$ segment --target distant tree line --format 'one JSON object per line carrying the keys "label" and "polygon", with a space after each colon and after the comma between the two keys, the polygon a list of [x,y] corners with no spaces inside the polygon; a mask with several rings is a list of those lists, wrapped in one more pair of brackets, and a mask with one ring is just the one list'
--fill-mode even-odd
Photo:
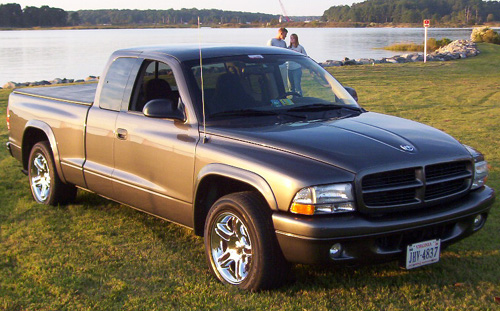
{"label": "distant tree line", "polygon": [[396,23],[421,23],[423,19],[429,19],[433,20],[433,24],[442,23],[464,24],[469,25],[478,24],[486,22],[500,21],[500,1],[468,0],[369,0],[360,3],[356,3],[350,6],[346,5],[342,6],[334,6],[325,11],[322,20],[332,22],[353,22]]}
{"label": "distant tree line", "polygon": [[199,16],[201,23],[205,24],[246,23],[266,23],[278,18],[278,16],[269,14],[226,11],[213,9],[209,10],[187,9],[176,10],[170,9],[168,10],[82,10],[78,11],[82,24],[94,25],[105,24],[119,25],[134,24],[163,24],[167,25],[182,24],[197,24]]}
{"label": "distant tree line", "polygon": [[39,8],[35,7],[25,7],[23,10],[20,5],[15,3],[0,4],[0,27],[55,27],[85,25],[100,25],[104,24],[115,25],[146,24],[162,24],[166,25],[185,24],[197,24],[199,16],[201,24],[216,24],[237,23],[241,24],[254,23],[266,23],[277,21],[278,16],[269,14],[226,11],[213,9],[209,10],[187,9],[175,10],[171,9],[167,10],[80,10],[76,12],[67,12],[62,9],[43,6]]}
{"label": "distant tree line", "polygon": [[48,6],[43,6],[39,8],[35,7],[25,7],[24,11],[19,4],[13,3],[7,4],[0,4],[0,27],[34,27],[39,26],[43,27],[60,26],[64,26],[68,25],[68,13],[62,9],[56,8],[52,8]]}

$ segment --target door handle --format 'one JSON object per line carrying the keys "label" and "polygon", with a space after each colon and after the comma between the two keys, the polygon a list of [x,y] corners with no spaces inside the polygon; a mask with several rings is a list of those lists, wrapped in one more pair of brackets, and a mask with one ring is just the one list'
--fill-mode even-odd
{"label": "door handle", "polygon": [[127,139],[128,133],[126,129],[118,128],[116,131],[116,136],[118,139],[125,140]]}

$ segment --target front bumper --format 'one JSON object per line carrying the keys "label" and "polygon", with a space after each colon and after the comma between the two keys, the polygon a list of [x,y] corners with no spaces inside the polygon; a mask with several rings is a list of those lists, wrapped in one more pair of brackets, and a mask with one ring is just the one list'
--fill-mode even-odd
{"label": "front bumper", "polygon": [[[325,263],[349,264],[383,262],[401,259],[405,251],[407,245],[432,239],[441,239],[442,246],[444,247],[464,238],[481,229],[484,224],[474,227],[474,218],[480,214],[486,218],[495,198],[494,190],[489,187],[485,187],[469,193],[465,198],[444,205],[419,211],[409,212],[402,214],[395,213],[378,217],[360,215],[311,217],[294,215],[286,213],[273,213],[273,221],[279,244],[286,259],[291,262],[310,264]],[[343,250],[339,257],[332,259],[329,254],[330,248],[334,243],[341,243]]]}

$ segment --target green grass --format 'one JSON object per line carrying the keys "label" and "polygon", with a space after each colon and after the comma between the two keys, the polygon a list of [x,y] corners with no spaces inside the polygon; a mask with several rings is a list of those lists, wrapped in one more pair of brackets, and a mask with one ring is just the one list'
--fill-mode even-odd
{"label": "green grass", "polygon": [[[258,293],[246,293],[225,287],[209,275],[204,256],[202,240],[188,230],[105,200],[86,192],[79,193],[77,203],[68,206],[52,207],[35,204],[30,195],[26,176],[22,175],[19,164],[10,157],[4,147],[0,147],[0,310],[11,310],[269,310],[498,310],[500,306],[493,298],[500,295],[500,211],[498,202],[494,205],[487,224],[482,231],[452,246],[443,252],[440,263],[410,271],[400,270],[396,263],[356,268],[337,268],[294,266],[296,281],[277,290]],[[329,69],[343,83],[357,89],[361,105],[368,110],[396,115],[425,123],[443,130],[482,151],[492,166],[488,185],[500,190],[500,152],[497,135],[500,131],[500,46],[480,43],[481,55],[460,61],[339,67]],[[8,90],[0,90],[0,115],[5,116]],[[4,119],[0,123],[0,146],[4,146],[8,135]]]}

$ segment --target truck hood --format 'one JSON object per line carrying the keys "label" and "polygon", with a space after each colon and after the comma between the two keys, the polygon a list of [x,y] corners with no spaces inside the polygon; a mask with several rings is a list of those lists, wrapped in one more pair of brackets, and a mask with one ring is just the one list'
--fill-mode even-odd
{"label": "truck hood", "polygon": [[324,121],[289,123],[263,127],[239,128],[210,128],[213,134],[295,154],[320,161],[353,172],[359,172],[363,170],[386,166],[400,166],[433,163],[455,159],[462,159],[471,157],[467,150],[456,139],[441,131],[414,121],[372,112],[366,112],[358,116],[345,119]]}

